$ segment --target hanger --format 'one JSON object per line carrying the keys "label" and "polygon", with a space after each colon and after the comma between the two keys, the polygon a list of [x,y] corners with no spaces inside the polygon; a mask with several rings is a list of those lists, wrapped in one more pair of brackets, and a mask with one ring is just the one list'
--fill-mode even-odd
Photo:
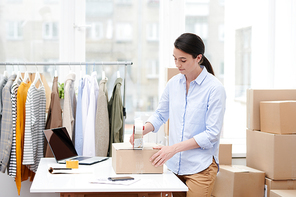
{"label": "hanger", "polygon": [[105,72],[103,69],[102,74],[102,79],[106,79]]}
{"label": "hanger", "polygon": [[[6,77],[8,77],[8,74],[6,70],[4,70],[3,76]],[[6,66],[5,65],[5,67],[6,67]]]}
{"label": "hanger", "polygon": [[19,64],[18,66],[18,70],[16,80],[19,79],[21,81],[23,81],[23,79],[21,75],[20,69],[19,68]]}
{"label": "hanger", "polygon": [[[120,73],[119,68],[117,71],[117,78],[120,78]],[[118,61],[117,64],[118,65]],[[118,66],[116,67],[118,68]]]}
{"label": "hanger", "polygon": [[70,62],[68,62],[69,67],[70,71],[70,74],[73,74],[74,72],[71,67],[70,64]]}
{"label": "hanger", "polygon": [[25,64],[26,69],[23,80],[23,82],[28,83],[30,80],[29,73],[28,73],[26,65]]}
{"label": "hanger", "polygon": [[56,66],[56,62],[55,64],[55,68],[54,77],[57,77],[58,76]]}
{"label": "hanger", "polygon": [[16,74],[14,64],[13,67],[12,75]]}
{"label": "hanger", "polygon": [[37,82],[40,81],[40,83],[43,87],[43,83],[41,79],[40,74],[37,68],[36,66],[36,70],[37,70],[35,74],[35,77],[33,83],[35,86]]}
{"label": "hanger", "polygon": [[94,62],[93,68],[92,75],[97,75],[97,71],[94,70],[95,63]]}

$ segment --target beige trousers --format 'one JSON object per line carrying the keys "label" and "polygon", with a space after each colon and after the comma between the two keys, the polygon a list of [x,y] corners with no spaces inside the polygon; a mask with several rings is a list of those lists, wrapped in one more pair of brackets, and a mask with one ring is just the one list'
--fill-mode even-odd
{"label": "beige trousers", "polygon": [[177,175],[180,180],[186,184],[188,188],[188,192],[187,193],[183,192],[175,192],[173,193],[173,197],[210,197],[213,189],[218,169],[218,167],[214,159],[212,163],[208,168],[201,172],[195,174],[189,175]]}

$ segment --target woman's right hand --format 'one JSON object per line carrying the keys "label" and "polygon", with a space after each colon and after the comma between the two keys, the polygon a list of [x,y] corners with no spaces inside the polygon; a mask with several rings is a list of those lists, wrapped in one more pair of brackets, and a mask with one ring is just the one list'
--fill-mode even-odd
{"label": "woman's right hand", "polygon": [[133,146],[134,142],[134,135],[133,133],[130,137],[129,143],[130,142]]}

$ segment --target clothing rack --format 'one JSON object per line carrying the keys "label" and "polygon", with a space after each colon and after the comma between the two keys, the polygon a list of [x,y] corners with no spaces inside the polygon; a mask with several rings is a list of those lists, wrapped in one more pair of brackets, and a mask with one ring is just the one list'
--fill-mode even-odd
{"label": "clothing rack", "polygon": [[[46,65],[55,66],[79,66],[84,65],[95,66],[114,65],[123,65],[125,66],[124,73],[124,77],[123,81],[124,81],[123,100],[123,114],[124,118],[126,118],[125,99],[126,80],[126,67],[129,65],[133,65],[133,62],[129,62],[120,61],[116,62],[0,62],[0,66],[22,66],[20,65],[27,66],[42,66]],[[123,121],[123,133],[125,129],[125,121]]]}

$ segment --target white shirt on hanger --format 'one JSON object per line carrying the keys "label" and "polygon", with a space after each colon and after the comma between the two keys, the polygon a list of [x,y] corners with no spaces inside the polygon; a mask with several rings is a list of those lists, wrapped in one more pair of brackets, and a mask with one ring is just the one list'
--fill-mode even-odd
{"label": "white shirt on hanger", "polygon": [[96,110],[96,106],[99,88],[97,81],[97,73],[95,72],[93,72],[91,78],[91,84],[90,91],[89,104],[87,117],[86,122],[85,133],[84,137],[83,150],[83,155],[86,156],[95,156],[95,124]]}
{"label": "white shirt on hanger", "polygon": [[83,81],[84,79],[84,84],[82,96],[82,123],[83,135],[83,139],[85,135],[86,122],[88,113],[89,103],[90,87],[91,77],[89,75],[85,75]]}

